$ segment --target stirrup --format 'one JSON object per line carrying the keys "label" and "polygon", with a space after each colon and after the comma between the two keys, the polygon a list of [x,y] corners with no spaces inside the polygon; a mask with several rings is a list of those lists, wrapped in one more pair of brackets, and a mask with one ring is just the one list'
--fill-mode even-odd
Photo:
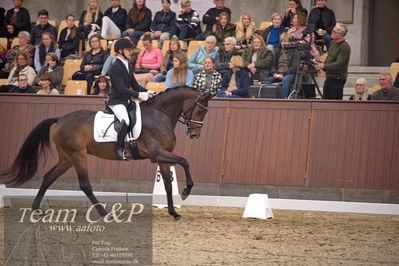
{"label": "stirrup", "polygon": [[131,159],[131,155],[125,151],[125,149],[120,148],[118,149],[117,150],[117,160],[129,160]]}

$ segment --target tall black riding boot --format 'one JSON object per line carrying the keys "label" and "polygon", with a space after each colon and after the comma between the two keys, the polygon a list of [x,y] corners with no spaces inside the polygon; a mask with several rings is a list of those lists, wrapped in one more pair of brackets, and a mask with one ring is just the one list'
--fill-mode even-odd
{"label": "tall black riding boot", "polygon": [[123,119],[121,123],[121,128],[118,133],[117,138],[117,145],[116,143],[117,149],[117,160],[129,160],[130,158],[125,153],[124,144],[124,140],[128,132],[128,127]]}

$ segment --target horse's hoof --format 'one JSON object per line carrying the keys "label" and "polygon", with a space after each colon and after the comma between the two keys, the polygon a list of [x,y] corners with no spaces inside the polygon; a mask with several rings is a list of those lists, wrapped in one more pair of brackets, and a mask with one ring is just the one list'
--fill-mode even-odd
{"label": "horse's hoof", "polygon": [[183,218],[179,215],[178,215],[174,217],[175,221],[181,221],[182,219]]}
{"label": "horse's hoof", "polygon": [[184,200],[188,197],[188,193],[187,193],[185,188],[184,188],[181,193],[181,199]]}
{"label": "horse's hoof", "polygon": [[34,214],[38,215],[39,216],[45,216],[45,211],[43,209],[39,208],[34,210]]}

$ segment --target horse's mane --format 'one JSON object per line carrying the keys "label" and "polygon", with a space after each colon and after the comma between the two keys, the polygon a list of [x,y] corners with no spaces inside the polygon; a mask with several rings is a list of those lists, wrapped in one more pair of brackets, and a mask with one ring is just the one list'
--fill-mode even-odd
{"label": "horse's mane", "polygon": [[194,91],[198,91],[198,90],[192,87],[186,86],[179,86],[175,87],[169,88],[159,93],[154,97],[145,102],[141,103],[144,104],[150,104],[154,103],[155,100],[161,96],[163,96],[169,94],[171,92],[181,89],[190,89]]}

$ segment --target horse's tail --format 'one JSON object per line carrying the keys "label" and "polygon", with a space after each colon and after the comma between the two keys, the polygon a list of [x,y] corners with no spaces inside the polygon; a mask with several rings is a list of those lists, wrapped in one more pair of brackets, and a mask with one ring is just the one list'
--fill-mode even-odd
{"label": "horse's tail", "polygon": [[35,175],[37,171],[38,167],[39,158],[42,153],[46,153],[47,150],[50,145],[50,127],[59,120],[57,118],[50,118],[43,121],[34,128],[26,139],[19,151],[17,156],[14,161],[11,167],[5,172],[0,174],[1,183],[16,185],[20,185],[31,179]]}

